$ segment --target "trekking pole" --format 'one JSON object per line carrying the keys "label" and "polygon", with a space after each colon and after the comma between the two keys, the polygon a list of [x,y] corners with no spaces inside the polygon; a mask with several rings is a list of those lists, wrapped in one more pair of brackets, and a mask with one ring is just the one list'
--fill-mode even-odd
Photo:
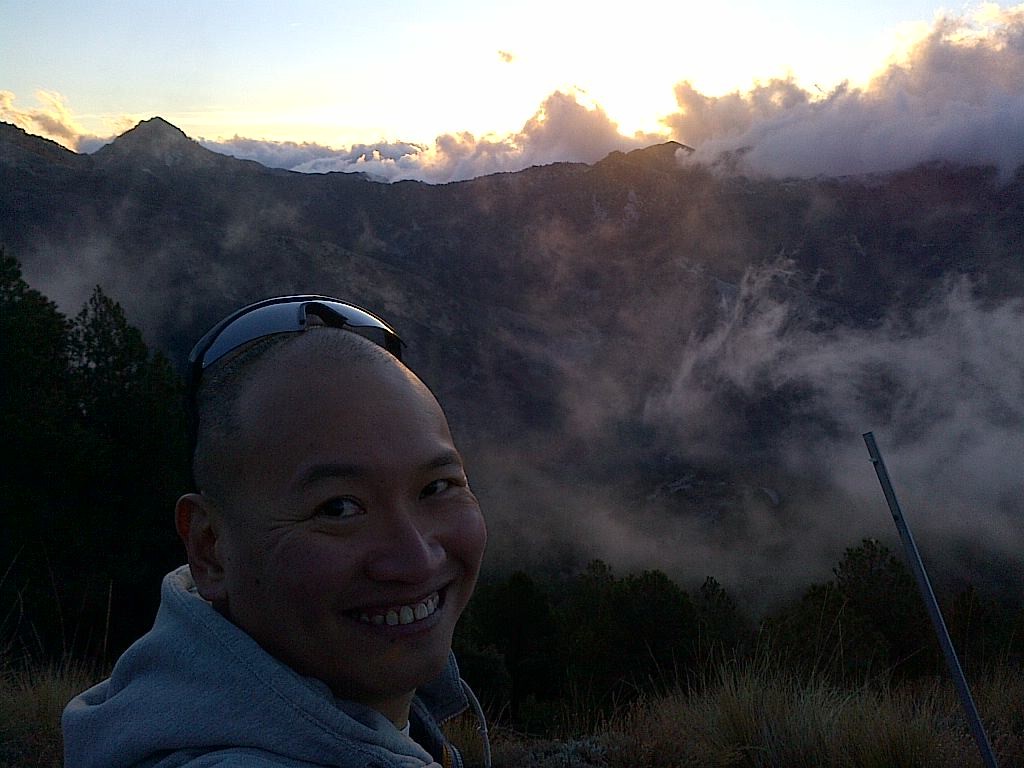
{"label": "trekking pole", "polygon": [[897,528],[908,560],[927,608],[945,657],[947,665],[956,686],[961,704],[966,714],[971,731],[987,768],[999,768],[961,666],[954,648],[923,563],[908,524],[904,518],[890,481],[885,465],[872,432],[863,433],[869,454]]}

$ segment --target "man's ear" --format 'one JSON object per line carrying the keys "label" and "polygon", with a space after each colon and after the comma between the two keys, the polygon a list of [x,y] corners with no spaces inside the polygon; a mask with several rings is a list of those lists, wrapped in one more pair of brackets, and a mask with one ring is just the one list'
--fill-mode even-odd
{"label": "man's ear", "polygon": [[198,493],[190,493],[178,498],[175,509],[175,523],[178,534],[185,546],[193,579],[201,596],[215,605],[223,605],[226,601],[225,573],[220,539],[221,527],[217,513],[206,497]]}

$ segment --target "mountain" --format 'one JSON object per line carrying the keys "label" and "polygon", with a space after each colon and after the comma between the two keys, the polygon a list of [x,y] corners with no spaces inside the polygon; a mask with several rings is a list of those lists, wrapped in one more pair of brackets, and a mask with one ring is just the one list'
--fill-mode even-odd
{"label": "mountain", "polygon": [[159,117],[155,117],[140,123],[94,153],[91,157],[99,168],[108,172],[142,172],[153,173],[164,172],[185,173],[203,171],[227,173],[259,172],[263,167],[251,161],[241,161],[210,151],[185,135],[181,130]]}
{"label": "mountain", "polygon": [[62,167],[83,169],[89,165],[89,158],[75,153],[50,140],[31,135],[20,128],[8,123],[0,122],[0,165],[7,167],[18,167],[27,172],[33,169],[44,171]]}
{"label": "mountain", "polygon": [[[494,562],[604,558],[696,578],[711,572],[763,596],[790,583],[773,564],[806,569],[830,563],[860,535],[878,535],[869,471],[861,477],[859,433],[872,428],[911,451],[920,473],[911,478],[913,491],[929,499],[938,469],[955,445],[960,483],[943,495],[933,525],[951,552],[985,526],[960,526],[964,504],[1019,522],[1022,502],[990,457],[1013,454],[1024,421],[1019,390],[1020,302],[1024,292],[1024,171],[1004,180],[994,169],[935,163],[886,175],[802,180],[743,177],[690,162],[688,148],[673,142],[609,156],[596,164],[562,163],[449,184],[378,183],[358,174],[298,174],[211,153],[161,118],[141,123],[92,155],[83,157],[8,125],[0,125],[0,243],[22,261],[27,280],[74,314],[96,283],[122,304],[149,341],[181,364],[192,341],[221,316],[250,300],[291,292],[328,293],[375,309],[402,330],[413,366],[446,404],[491,517]],[[999,564],[1011,544],[987,540],[979,551]]]}

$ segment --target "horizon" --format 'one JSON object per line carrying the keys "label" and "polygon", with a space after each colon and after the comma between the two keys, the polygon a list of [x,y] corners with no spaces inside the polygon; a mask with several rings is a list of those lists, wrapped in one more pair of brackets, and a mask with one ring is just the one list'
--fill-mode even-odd
{"label": "horizon", "polygon": [[[88,154],[143,120],[158,115],[209,149],[275,167],[306,172],[357,170],[385,180],[451,181],[561,161],[595,162],[608,154],[672,140],[694,148],[698,160],[712,163],[724,153],[743,151],[750,170],[769,175],[810,176],[893,170],[900,163],[938,159],[992,163],[1011,171],[1024,157],[1006,138],[1024,133],[1024,4],[982,3],[951,11],[926,0],[846,10],[810,8],[795,0],[769,13],[744,1],[714,11],[691,9],[660,25],[650,22],[666,12],[663,3],[644,3],[627,16],[581,11],[573,5],[520,10],[514,19],[499,7],[481,9],[452,0],[426,13],[405,2],[374,11],[373,26],[351,22],[358,5],[324,6],[312,1],[288,10],[260,6],[248,17],[231,6],[175,11],[125,9],[112,2],[86,12],[74,6],[16,7],[0,38],[9,55],[0,82],[0,119]],[[30,55],[44,43],[55,52],[51,58]]]}

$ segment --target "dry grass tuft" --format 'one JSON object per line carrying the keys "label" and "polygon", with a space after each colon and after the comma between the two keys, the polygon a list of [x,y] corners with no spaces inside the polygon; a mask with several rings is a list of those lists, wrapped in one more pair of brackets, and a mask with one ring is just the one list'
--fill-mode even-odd
{"label": "dry grass tuft", "polygon": [[96,679],[96,672],[79,663],[72,661],[40,666],[27,662],[15,662],[4,658],[0,667],[0,768],[49,768],[62,766],[63,754],[60,720],[62,709],[72,697],[92,685]]}
{"label": "dry grass tuft", "polygon": [[[568,768],[784,768],[807,765],[823,768],[968,768],[982,764],[968,730],[951,682],[942,678],[896,688],[874,686],[842,687],[821,679],[802,679],[762,663],[743,666],[721,665],[695,687],[667,696],[642,700],[608,724],[607,730],[564,742],[515,739],[495,741],[495,767]],[[1003,670],[977,683],[975,694],[986,719],[990,738],[1003,766],[1024,766],[1024,674],[1019,670]]]}

